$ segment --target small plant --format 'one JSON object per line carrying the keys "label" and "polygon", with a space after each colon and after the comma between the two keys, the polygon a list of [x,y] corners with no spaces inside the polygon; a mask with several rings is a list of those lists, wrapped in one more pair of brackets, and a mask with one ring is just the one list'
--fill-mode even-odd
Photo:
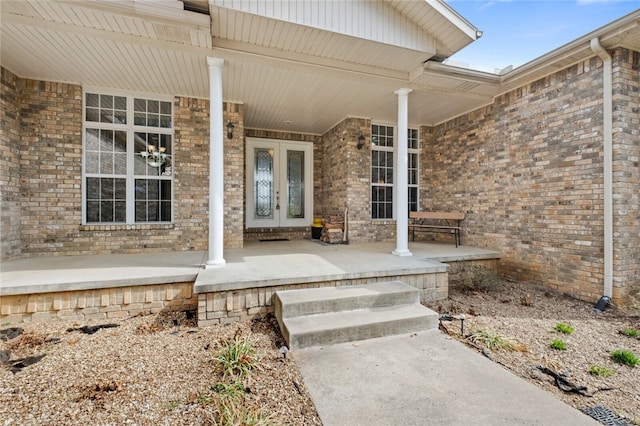
{"label": "small plant", "polygon": [[640,363],[640,359],[632,351],[624,350],[616,350],[611,353],[611,357],[614,362],[627,365],[633,367],[639,363]]}
{"label": "small plant", "polygon": [[247,374],[252,370],[258,367],[258,361],[255,354],[255,350],[252,346],[248,338],[243,339],[237,338],[232,339],[223,344],[219,354],[215,359],[222,365],[224,377],[231,376],[242,376]]}
{"label": "small plant", "polygon": [[622,334],[628,337],[636,338],[638,337],[640,333],[635,329],[626,329],[620,332]]}
{"label": "small plant", "polygon": [[469,339],[474,343],[483,345],[492,350],[504,350],[526,352],[526,347],[520,343],[512,341],[499,335],[499,334],[491,330],[483,329],[478,329],[469,335]]}
{"label": "small plant", "polygon": [[222,397],[219,400],[214,413],[210,420],[210,424],[223,426],[232,425],[263,426],[270,426],[275,424],[272,420],[271,416],[266,415],[260,411],[255,409],[249,409],[243,406],[241,402],[234,398]]}
{"label": "small plant", "polygon": [[172,411],[179,407],[180,405],[180,401],[176,400],[175,400],[168,403],[166,408],[168,411]]}
{"label": "small plant", "polygon": [[196,402],[201,405],[206,405],[212,402],[213,400],[214,399],[210,396],[206,395],[201,395],[197,397]]}
{"label": "small plant", "polygon": [[589,373],[592,375],[602,377],[608,377],[616,373],[614,372],[616,371],[607,368],[599,366],[591,365],[589,369]]}
{"label": "small plant", "polygon": [[574,328],[566,324],[562,323],[557,323],[555,326],[554,330],[561,333],[565,334],[569,334],[573,333],[574,329]]}
{"label": "small plant", "polygon": [[498,285],[503,281],[495,270],[479,265],[468,264],[463,262],[452,264],[449,274],[450,281],[454,287],[463,292],[485,292]]}
{"label": "small plant", "polygon": [[243,384],[239,381],[235,381],[235,382],[227,384],[228,383],[219,383],[211,387],[212,391],[218,394],[227,396],[232,397],[239,397],[245,394],[245,389]]}
{"label": "small plant", "polygon": [[567,346],[565,342],[559,339],[556,339],[551,342],[550,347],[557,350],[566,350]]}

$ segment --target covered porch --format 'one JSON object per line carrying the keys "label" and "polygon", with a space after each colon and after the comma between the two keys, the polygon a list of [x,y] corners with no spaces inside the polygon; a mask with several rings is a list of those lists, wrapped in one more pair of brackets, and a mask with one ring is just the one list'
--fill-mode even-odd
{"label": "covered porch", "polygon": [[467,261],[495,263],[500,256],[499,252],[467,246],[455,248],[452,244],[411,242],[410,248],[414,255],[410,257],[392,256],[393,242],[369,243],[353,245],[327,245],[311,240],[248,242],[243,249],[226,250],[227,265],[220,269],[206,269],[202,267],[207,257],[204,251],[78,256],[40,257],[2,262],[2,284],[0,288],[1,321],[40,320],[54,318],[73,320],[105,319],[172,310],[198,310],[198,324],[203,325],[236,321],[262,315],[272,311],[271,296],[276,290],[341,285],[353,285],[379,281],[402,280],[421,289],[423,300],[447,297],[447,262]]}

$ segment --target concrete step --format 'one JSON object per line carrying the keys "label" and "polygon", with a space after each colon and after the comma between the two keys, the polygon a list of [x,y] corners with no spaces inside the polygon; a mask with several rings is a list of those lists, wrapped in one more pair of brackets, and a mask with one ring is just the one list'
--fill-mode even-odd
{"label": "concrete step", "polygon": [[291,349],[295,349],[341,343],[437,328],[439,314],[417,303],[350,310],[308,315],[282,319],[281,330]]}
{"label": "concrete step", "polygon": [[277,318],[288,318],[306,315],[358,309],[380,307],[401,304],[415,303],[419,302],[420,294],[416,288],[400,281],[390,281],[354,286],[330,287],[284,291],[275,293],[275,309]]}

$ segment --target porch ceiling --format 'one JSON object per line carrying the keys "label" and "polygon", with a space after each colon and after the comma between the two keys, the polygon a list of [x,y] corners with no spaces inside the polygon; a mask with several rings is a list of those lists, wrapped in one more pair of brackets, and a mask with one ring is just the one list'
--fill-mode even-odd
{"label": "porch ceiling", "polygon": [[[423,62],[435,56],[447,55],[472,41],[476,35],[470,33],[473,27],[438,1],[410,2],[389,1],[384,3],[384,13],[397,17],[407,13],[415,13],[415,27],[406,39],[394,44],[374,40],[353,36],[346,32],[328,31],[219,6],[212,0],[207,14],[184,10],[182,1],[161,2],[96,0],[79,2],[70,0],[3,0],[1,11],[1,66],[24,78],[71,83],[117,90],[207,98],[209,87],[206,56],[224,57],[223,96],[225,100],[245,103],[245,127],[322,134],[346,116],[369,117],[379,121],[395,122],[397,118],[395,89],[411,87],[409,120],[411,124],[434,124],[491,101],[491,94],[473,89],[457,80],[441,76],[430,78],[421,71]],[[192,1],[187,5],[190,10],[204,11],[203,1]],[[424,32],[431,25],[438,38]],[[256,36],[263,33],[273,34],[271,38]]]}
{"label": "porch ceiling", "polygon": [[[411,125],[440,123],[491,102],[496,94],[588,55],[588,43],[581,42],[564,48],[502,76],[445,66],[437,62],[477,38],[478,34],[470,24],[439,0],[411,1],[385,0],[373,15],[376,20],[392,17],[387,31],[371,35],[369,30],[346,25],[326,31],[303,14],[300,22],[286,22],[266,13],[230,8],[234,4],[254,4],[227,0],[153,1],[87,0],[2,0],[0,63],[18,76],[38,80],[65,82],[115,90],[209,98],[207,55],[224,58],[223,95],[224,100],[245,103],[245,127],[322,134],[346,116],[365,117],[392,123],[397,120],[397,101],[393,91],[404,86],[414,90],[409,98],[409,121]],[[638,13],[599,34],[606,48],[615,43],[638,50]],[[399,37],[389,39],[388,31],[398,31]]]}

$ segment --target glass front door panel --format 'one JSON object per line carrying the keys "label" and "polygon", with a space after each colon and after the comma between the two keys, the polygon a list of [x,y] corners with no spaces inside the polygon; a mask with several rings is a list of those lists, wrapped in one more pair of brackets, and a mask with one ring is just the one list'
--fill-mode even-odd
{"label": "glass front door panel", "polygon": [[255,196],[254,203],[254,219],[274,219],[274,150],[266,148],[255,148],[254,155],[255,155],[254,182],[254,192]]}
{"label": "glass front door panel", "polygon": [[287,217],[290,219],[297,219],[304,218],[305,208],[305,196],[304,189],[305,185],[304,166],[304,151],[299,151],[287,150],[287,183],[288,187],[287,208]]}
{"label": "glass front door panel", "polygon": [[310,225],[313,212],[313,145],[307,142],[295,141],[289,141],[261,138],[247,138],[246,187],[246,228],[306,227]]}

